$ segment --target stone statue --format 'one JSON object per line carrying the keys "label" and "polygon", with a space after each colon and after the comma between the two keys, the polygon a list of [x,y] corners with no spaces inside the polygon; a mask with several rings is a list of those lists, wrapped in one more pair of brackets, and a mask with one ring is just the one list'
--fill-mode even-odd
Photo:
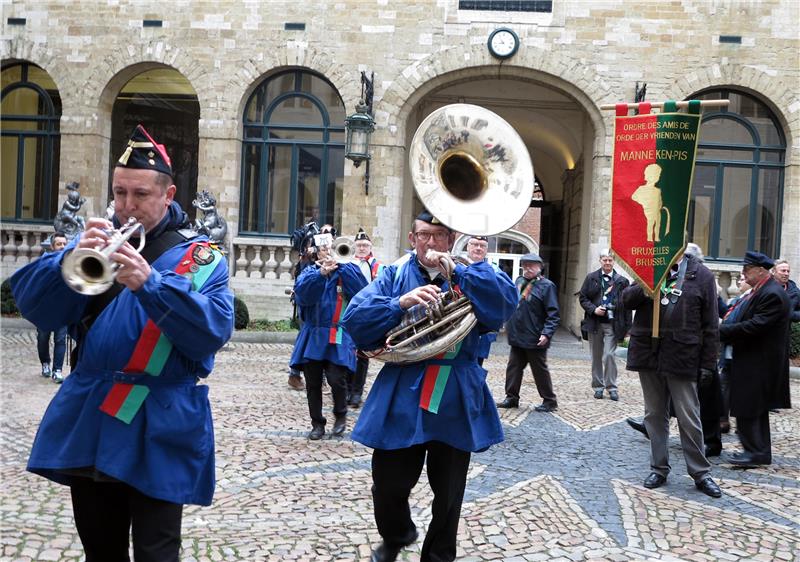
{"label": "stone statue", "polygon": [[81,207],[87,200],[79,195],[79,182],[70,182],[65,186],[68,192],[67,197],[63,204],[61,209],[54,219],[54,227],[56,232],[63,232],[69,241],[85,229],[85,222],[83,217],[77,214]]}
{"label": "stone statue", "polygon": [[227,224],[224,218],[218,214],[216,207],[217,202],[214,196],[206,190],[197,193],[197,197],[192,201],[192,205],[204,213],[203,219],[197,218],[193,227],[198,233],[207,235],[209,239],[212,243],[224,246],[224,241],[227,234]]}

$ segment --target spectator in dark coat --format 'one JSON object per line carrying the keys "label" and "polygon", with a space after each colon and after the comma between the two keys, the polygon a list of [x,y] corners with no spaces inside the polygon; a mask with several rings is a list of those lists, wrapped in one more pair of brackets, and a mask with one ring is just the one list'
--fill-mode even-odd
{"label": "spectator in dark coat", "polygon": [[622,293],[625,307],[636,311],[630,339],[626,369],[639,372],[645,404],[644,423],[650,438],[651,452],[651,474],[643,481],[646,488],[657,488],[665,483],[670,470],[668,444],[669,436],[669,405],[671,400],[678,421],[682,447],[688,471],[698,489],[712,497],[720,497],[721,491],[710,476],[710,464],[705,456],[697,390],[698,384],[710,384],[716,367],[718,348],[718,317],[716,284],[713,274],[696,258],[687,254],[681,258],[662,285],[661,291],[660,310],[659,338],[656,345],[652,340],[653,301],[638,284],[633,284]]}
{"label": "spectator in dark coat", "polygon": [[791,270],[788,261],[782,259],[776,261],[773,270],[773,276],[778,283],[783,287],[786,292],[790,302],[790,314],[791,322],[800,322],[800,289],[794,281],[790,279]]}
{"label": "spectator in dark coat", "polygon": [[599,257],[601,268],[587,275],[579,293],[579,301],[585,313],[582,329],[591,344],[592,362],[592,386],[595,399],[602,399],[605,389],[608,393],[610,398],[615,401],[619,399],[617,384],[617,366],[614,358],[617,342],[624,339],[631,325],[632,316],[630,311],[626,311],[622,303],[621,295],[623,290],[629,286],[629,280],[614,270],[614,259],[609,250],[602,250]]}
{"label": "spectator in dark coat", "polygon": [[720,337],[723,343],[731,346],[730,384],[731,400],[731,414],[737,418],[737,428],[743,452],[732,455],[729,460],[732,464],[747,467],[771,464],[771,441],[769,423],[769,409],[790,407],[788,372],[789,300],[785,290],[774,280],[769,271],[774,262],[762,253],[748,251],[745,256],[742,274],[753,289],[748,295],[738,301],[730,314],[735,316],[733,321],[724,322],[720,328]]}
{"label": "spectator in dark coat", "polygon": [[552,282],[541,275],[543,264],[542,259],[536,254],[531,253],[523,256],[520,261],[524,273],[515,281],[520,294],[518,307],[506,324],[510,349],[505,382],[506,398],[496,406],[500,408],[518,408],[523,371],[526,365],[530,365],[538,392],[544,402],[534,409],[541,412],[550,412],[557,409],[557,401],[546,360],[548,347],[560,320],[560,315],[556,287]]}

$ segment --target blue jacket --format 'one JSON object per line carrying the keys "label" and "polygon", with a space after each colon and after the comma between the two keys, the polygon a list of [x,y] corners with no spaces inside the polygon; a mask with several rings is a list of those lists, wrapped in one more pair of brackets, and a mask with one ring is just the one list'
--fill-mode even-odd
{"label": "blue jacket", "polygon": [[[555,283],[541,276],[536,282],[525,300],[518,296],[519,301],[516,310],[506,325],[509,345],[516,347],[530,349],[535,348],[544,349],[549,346],[553,336],[560,322],[560,312]],[[537,345],[541,334],[548,337],[547,345],[540,348]],[[521,292],[526,285],[527,280],[520,276],[516,282]]]}
{"label": "blue jacket", "polygon": [[[481,451],[503,440],[503,432],[493,398],[485,381],[487,372],[478,366],[476,360],[480,332],[499,329],[512,312],[518,299],[516,289],[506,274],[495,270],[488,263],[476,263],[466,267],[458,264],[452,279],[471,302],[479,324],[465,337],[456,358],[450,359],[433,359],[406,365],[387,363],[376,378],[352,434],[354,440],[375,449],[399,449],[431,441],[440,441],[464,451]],[[359,293],[350,303],[343,323],[359,349],[371,350],[382,347],[386,332],[400,323],[405,311],[399,306],[399,297],[419,286],[427,284],[419,268],[415,255],[410,254],[406,262],[386,266],[376,280]],[[420,408],[423,376],[429,365],[451,366],[437,414]]]}
{"label": "blue jacket", "polygon": [[336,310],[338,291],[341,285],[343,300],[339,318],[343,316],[350,300],[368,283],[356,263],[343,263],[326,277],[321,274],[317,266],[311,266],[304,269],[295,283],[295,302],[299,308],[303,324],[296,340],[290,363],[291,368],[301,369],[304,364],[310,361],[328,361],[354,372],[356,367],[355,347],[347,331],[340,328],[340,323],[334,325],[333,321]]}
{"label": "blue jacket", "polygon": [[[167,250],[152,265],[152,273],[136,293],[124,288],[97,318],[81,343],[80,359],[47,408],[34,441],[27,469],[64,485],[71,480],[62,470],[89,467],[126,483],[148,496],[176,503],[210,505],[215,485],[214,438],[207,386],[195,384],[213,370],[215,353],[229,340],[233,329],[233,298],[228,286],[228,269],[224,258],[198,292],[193,289],[191,281],[173,271],[192,243],[206,238],[198,237]],[[18,271],[10,280],[19,311],[40,329],[49,330],[69,324],[73,335],[90,298],[72,291],[61,278],[61,263],[65,253],[75,247],[77,238],[62,252],[47,254]],[[173,347],[159,376],[121,374],[149,318],[154,320]],[[98,410],[115,381],[148,385],[150,392],[129,424]]]}

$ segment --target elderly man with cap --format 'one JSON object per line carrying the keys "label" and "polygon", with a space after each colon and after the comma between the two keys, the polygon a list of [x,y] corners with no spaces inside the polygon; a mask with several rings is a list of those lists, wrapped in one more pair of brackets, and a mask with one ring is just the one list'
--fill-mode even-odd
{"label": "elderly man with cap", "polygon": [[[363,228],[359,228],[354,240],[355,250],[355,259],[363,275],[368,283],[372,282],[384,267],[374,256],[372,251],[373,245],[370,238]],[[355,372],[348,372],[347,385],[347,404],[354,408],[359,408],[362,403],[362,397],[370,361],[365,357],[358,354]]]}
{"label": "elderly man with cap", "polygon": [[517,308],[506,326],[510,351],[506,372],[505,390],[506,398],[496,406],[503,408],[518,408],[523,373],[526,365],[530,365],[538,392],[543,402],[534,409],[540,412],[550,412],[557,409],[557,401],[547,363],[547,350],[560,321],[560,312],[555,284],[541,275],[543,266],[543,260],[536,253],[529,253],[520,258],[523,274],[516,281],[519,296]]}
{"label": "elderly man with cap", "polygon": [[114,228],[135,216],[146,233],[146,243],[140,255],[127,241],[109,259],[121,266],[110,290],[92,297],[72,291],[61,276],[62,260],[78,248],[99,248],[108,244],[112,222],[97,218],[89,219],[86,231],[71,241],[64,251],[46,255],[17,272],[10,281],[21,312],[40,328],[50,330],[66,324],[77,344],[73,369],[48,407],[33,444],[27,470],[70,487],[76,527],[88,562],[129,560],[129,532],[136,562],[167,562],[180,560],[182,504],[210,505],[214,489],[214,440],[207,385],[196,385],[212,371],[215,353],[228,341],[233,329],[233,297],[229,289],[227,259],[204,238],[184,229],[188,218],[174,199],[173,173],[167,152],[139,124],[114,170],[111,187],[114,197]]}
{"label": "elderly man with cap", "polygon": [[770,464],[772,459],[769,420],[769,409],[790,407],[788,371],[789,301],[785,291],[774,279],[769,271],[774,265],[772,260],[760,252],[747,251],[745,255],[742,274],[753,290],[737,302],[720,328],[720,338],[730,354],[730,410],[737,422],[737,430],[743,451],[729,456],[731,464],[747,467]]}
{"label": "elderly man with cap", "polygon": [[[467,258],[473,263],[485,261],[488,249],[488,238],[484,236],[474,235],[469,238],[467,244]],[[484,361],[489,355],[492,343],[497,340],[497,331],[493,331],[481,334],[477,354],[479,366],[483,366]],[[489,264],[494,268],[497,269],[493,264]]]}
{"label": "elderly man with cap", "polygon": [[383,269],[379,276],[351,301],[342,322],[358,348],[368,350],[382,347],[386,332],[398,325],[410,308],[435,302],[451,285],[470,300],[478,324],[454,348],[432,358],[409,364],[387,363],[376,378],[352,434],[353,439],[373,449],[372,466],[374,514],[383,543],[372,552],[371,561],[394,561],[402,548],[416,541],[417,530],[410,513],[409,496],[427,462],[428,479],[433,492],[432,517],[421,551],[421,560],[452,561],[456,555],[458,526],[471,453],[483,451],[503,440],[502,426],[485,379],[487,373],[477,365],[476,356],[480,332],[497,330],[513,311],[517,293],[509,277],[483,261],[466,266],[455,264],[449,254],[456,234],[426,210],[417,217],[408,236],[413,252]]}

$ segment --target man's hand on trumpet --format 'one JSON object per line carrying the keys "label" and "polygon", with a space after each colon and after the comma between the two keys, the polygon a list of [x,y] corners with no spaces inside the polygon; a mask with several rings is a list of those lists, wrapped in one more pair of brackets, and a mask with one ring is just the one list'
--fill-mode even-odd
{"label": "man's hand on trumpet", "polygon": [[111,259],[121,265],[116,276],[116,281],[123,285],[132,291],[135,291],[142,287],[150,275],[151,267],[143,257],[126,241],[116,252],[110,255]]}
{"label": "man's hand on trumpet", "polygon": [[[151,268],[147,261],[126,241],[118,250],[108,257],[113,261],[118,263],[120,267],[116,276],[115,280],[132,291],[138,291],[150,275]],[[87,229],[82,234],[76,247],[100,250],[107,246],[111,238],[110,233],[114,232],[114,226],[110,221],[100,218],[90,218],[87,222]]]}
{"label": "man's hand on trumpet", "polygon": [[327,257],[317,262],[320,268],[320,272],[323,276],[327,276],[331,273],[338,268],[338,264],[333,257]]}
{"label": "man's hand on trumpet", "polygon": [[87,222],[87,227],[85,231],[81,233],[80,239],[76,246],[78,248],[83,248],[100,250],[107,245],[110,239],[109,233],[114,230],[113,224],[109,221],[101,218],[90,218]]}

